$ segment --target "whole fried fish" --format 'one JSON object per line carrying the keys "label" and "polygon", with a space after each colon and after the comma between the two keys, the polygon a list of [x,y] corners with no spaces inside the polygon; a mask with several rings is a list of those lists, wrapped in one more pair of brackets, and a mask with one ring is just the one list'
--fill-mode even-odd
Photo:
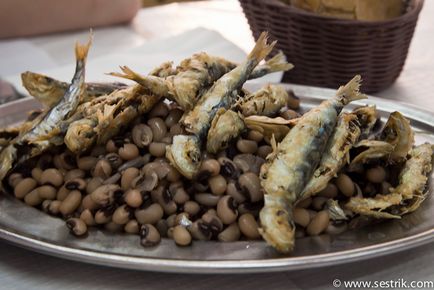
{"label": "whole fried fish", "polygon": [[345,105],[353,101],[366,98],[367,97],[359,92],[361,77],[357,75],[347,84],[339,88],[335,97],[322,103],[302,116],[298,122],[289,132],[278,146],[269,162],[261,167],[261,184],[265,192],[264,201],[264,206],[260,213],[261,226],[260,231],[263,238],[272,246],[279,251],[285,253],[292,251],[294,244],[294,232],[295,228],[292,218],[292,206],[300,196],[305,186],[312,176],[315,169],[319,163],[328,141],[335,127],[339,114]]}

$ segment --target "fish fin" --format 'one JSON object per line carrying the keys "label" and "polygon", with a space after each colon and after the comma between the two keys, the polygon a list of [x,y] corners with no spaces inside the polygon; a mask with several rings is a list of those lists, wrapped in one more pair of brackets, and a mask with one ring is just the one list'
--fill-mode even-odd
{"label": "fish fin", "polygon": [[286,57],[281,50],[276,55],[267,61],[266,60],[266,65],[268,65],[270,72],[287,71],[288,71],[294,68],[294,65],[290,63],[287,62]]}
{"label": "fish fin", "polygon": [[256,44],[252,51],[248,54],[248,59],[254,59],[258,62],[259,62],[265,58],[272,50],[277,42],[275,41],[270,44],[267,44],[268,38],[268,33],[266,32],[262,32],[256,43]]}
{"label": "fish fin", "polygon": [[88,53],[89,50],[93,40],[93,33],[91,29],[90,33],[89,38],[87,43],[83,45],[78,42],[76,42],[75,49],[76,60],[81,60],[85,61],[87,57]]}
{"label": "fish fin", "polygon": [[361,83],[362,80],[360,75],[357,75],[345,85],[340,87],[337,92],[337,96],[341,96],[343,100],[344,105],[356,100],[367,99],[367,96],[359,91]]}

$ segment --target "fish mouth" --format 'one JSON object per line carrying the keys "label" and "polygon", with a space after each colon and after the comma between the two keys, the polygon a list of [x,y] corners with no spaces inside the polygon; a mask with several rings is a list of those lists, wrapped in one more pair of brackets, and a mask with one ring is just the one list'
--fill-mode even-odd
{"label": "fish mouth", "polygon": [[168,145],[166,148],[166,156],[170,161],[173,166],[184,176],[189,179],[193,179],[196,175],[199,169],[201,162],[201,150],[200,141],[198,137],[194,135],[175,135],[173,139],[172,145]]}

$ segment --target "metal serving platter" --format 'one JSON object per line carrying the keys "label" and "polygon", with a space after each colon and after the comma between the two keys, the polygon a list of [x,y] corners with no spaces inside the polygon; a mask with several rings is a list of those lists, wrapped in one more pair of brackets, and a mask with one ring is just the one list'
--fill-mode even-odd
{"label": "metal serving platter", "polygon": [[[243,241],[228,243],[195,241],[191,247],[177,247],[172,240],[163,239],[160,245],[150,248],[140,246],[138,237],[124,234],[112,234],[99,230],[91,230],[86,238],[76,238],[69,234],[62,220],[47,215],[18,201],[8,194],[0,194],[0,238],[28,249],[67,259],[108,266],[141,270],[184,273],[229,273],[266,272],[310,268],[343,263],[380,256],[408,249],[434,240],[434,198],[430,195],[419,210],[398,220],[387,221],[346,232],[336,236],[323,235],[315,237],[309,237],[297,240],[295,251],[290,255],[281,255],[261,241]],[[397,110],[409,118],[416,133],[416,142],[421,143],[426,141],[434,143],[434,114],[407,104],[370,97],[369,100],[364,100],[348,106],[348,109],[361,104],[376,104],[381,115],[385,120],[390,112]],[[28,111],[39,106],[33,99],[24,99],[0,107],[0,127],[22,120]],[[301,97],[302,106],[307,109],[334,95],[335,90],[294,85],[286,85]],[[250,89],[257,89],[258,85],[250,85]],[[429,190],[433,192],[433,186],[431,182]]]}

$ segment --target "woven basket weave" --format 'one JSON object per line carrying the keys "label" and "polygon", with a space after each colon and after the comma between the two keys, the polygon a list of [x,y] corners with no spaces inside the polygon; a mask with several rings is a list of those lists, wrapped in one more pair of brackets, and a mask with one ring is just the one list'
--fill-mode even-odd
{"label": "woven basket weave", "polygon": [[356,74],[361,74],[363,79],[363,92],[370,93],[380,91],[391,85],[398,77],[403,67],[418,18],[419,13],[423,5],[423,0],[409,0],[405,14],[391,20],[371,22],[365,21],[345,20],[322,16],[300,10],[277,0],[239,0],[249,23],[253,36],[257,39],[262,31],[268,31],[271,39],[278,40],[277,48],[285,53],[289,61],[295,65],[294,69],[284,75],[283,81],[294,83],[335,88],[349,80]]}

